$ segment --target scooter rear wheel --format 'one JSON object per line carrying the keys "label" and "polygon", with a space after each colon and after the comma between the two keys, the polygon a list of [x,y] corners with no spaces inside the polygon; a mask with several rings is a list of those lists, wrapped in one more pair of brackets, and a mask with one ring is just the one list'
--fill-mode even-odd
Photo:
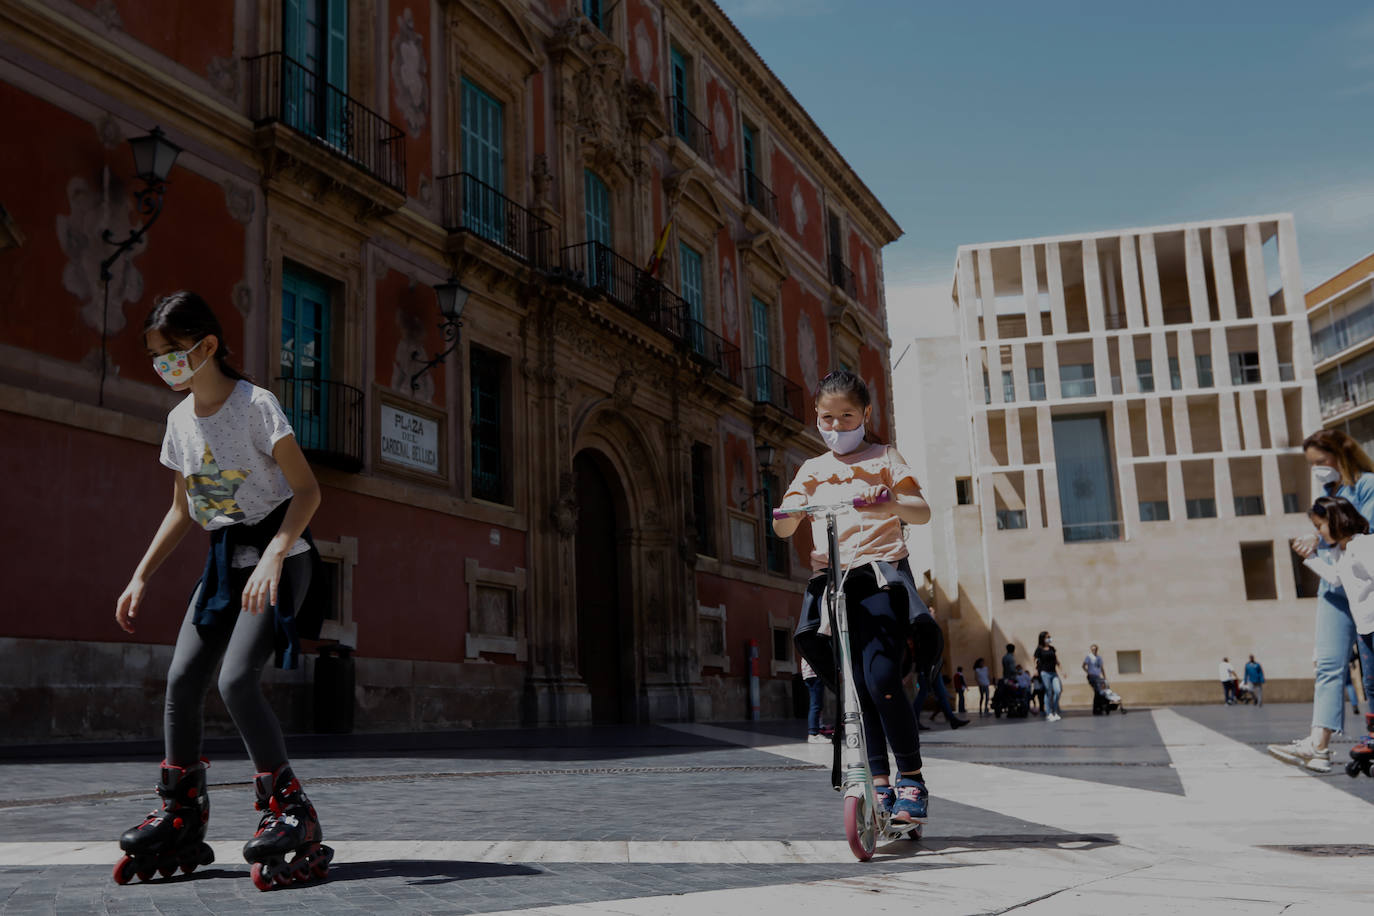
{"label": "scooter rear wheel", "polygon": [[877,830],[876,815],[865,797],[851,795],[844,798],[845,832],[851,850],[859,861],[869,861],[873,856],[876,848]]}

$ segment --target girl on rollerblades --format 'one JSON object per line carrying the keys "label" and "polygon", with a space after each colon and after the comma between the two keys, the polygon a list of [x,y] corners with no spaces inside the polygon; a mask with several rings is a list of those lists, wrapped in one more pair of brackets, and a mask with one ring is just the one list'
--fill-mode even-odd
{"label": "girl on rollerblades", "polygon": [[[839,526],[839,566],[849,572],[844,580],[857,688],[870,767],[879,802],[895,822],[922,823],[928,815],[928,793],[923,777],[916,717],[902,687],[904,657],[909,635],[917,647],[915,664],[928,671],[937,662],[941,644],[938,627],[917,594],[902,533],[902,523],[925,524],[931,515],[913,473],[893,447],[872,440],[866,432],[872,411],[868,387],[853,373],[837,370],[821,380],[816,401],[817,427],[829,450],[803,464],[783,497],[781,510],[816,503],[866,503]],[[827,684],[836,688],[836,661],[824,608],[824,595],[830,566],[825,522],[813,518],[812,570],[796,635],[797,648]],[[779,537],[790,538],[802,522],[800,515],[774,519],[774,529]],[[893,786],[887,751],[890,744],[899,773]]]}
{"label": "girl on rollerblades", "polygon": [[254,780],[261,825],[243,849],[259,889],[325,875],[333,852],[324,845],[316,812],[290,768],[280,727],[259,686],[263,668],[275,652],[279,666],[293,668],[298,662],[300,638],[319,635],[319,602],[309,594],[319,556],[306,527],[321,501],[319,487],[275,395],[254,385],[228,362],[230,354],[218,319],[201,296],[183,290],[158,302],[143,326],[145,346],[158,376],[175,391],[189,393],[170,413],[159,461],[173,471],[173,496],[170,507],[116,606],[116,622],[133,634],[149,580],[196,522],[210,533],[209,555],[180,629],[168,675],[164,715],[165,753],[158,790],[163,804],[119,840],[125,854],[113,869],[116,883],[191,870],[215,858],[204,840],[209,814],[204,761],[201,757],[204,698],[216,665],[223,661],[217,686],[258,772]]}

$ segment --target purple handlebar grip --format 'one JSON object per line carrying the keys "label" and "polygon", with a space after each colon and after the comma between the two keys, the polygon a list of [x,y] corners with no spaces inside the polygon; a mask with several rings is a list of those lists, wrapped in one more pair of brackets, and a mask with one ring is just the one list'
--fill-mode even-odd
{"label": "purple handlebar grip", "polygon": [[870,501],[866,501],[860,498],[854,498],[853,503],[856,508],[889,501],[891,493],[885,492],[875,500]]}
{"label": "purple handlebar grip", "polygon": [[774,520],[784,520],[790,517],[792,513],[790,511],[781,509],[774,509],[772,513]]}

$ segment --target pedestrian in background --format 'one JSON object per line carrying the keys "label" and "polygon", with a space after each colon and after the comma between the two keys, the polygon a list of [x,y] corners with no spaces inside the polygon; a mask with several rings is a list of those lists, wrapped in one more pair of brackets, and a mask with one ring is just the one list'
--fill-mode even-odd
{"label": "pedestrian in background", "polygon": [[1219,665],[1218,671],[1223,691],[1225,705],[1236,705],[1236,685],[1238,678],[1237,674],[1228,657],[1224,657]]}
{"label": "pedestrian in background", "polygon": [[1085,672],[1093,692],[1093,713],[1097,714],[1104,711],[1105,699],[1103,695],[1105,688],[1105,678],[1103,672],[1103,663],[1098,651],[1098,645],[1092,644],[1089,652],[1084,658],[1081,667]]}
{"label": "pedestrian in background", "polygon": [[1245,680],[1255,697],[1257,707],[1263,705],[1262,695],[1265,678],[1262,666],[1256,660],[1252,653],[1244,668]]}
{"label": "pedestrian in background", "polygon": [[1009,642],[1005,647],[1006,652],[1001,660],[1002,674],[1002,679],[1012,681],[1016,679],[1018,668],[1015,658],[1015,646]]}
{"label": "pedestrian in background", "polygon": [[963,674],[962,667],[957,667],[953,680],[953,684],[957,697],[957,711],[961,714],[966,714],[965,699],[965,692],[967,688],[966,680]]}
{"label": "pedestrian in background", "polygon": [[1062,681],[1058,672],[1059,666],[1056,652],[1052,644],[1052,638],[1048,631],[1040,631],[1035,657],[1039,678],[1043,686],[1044,696],[1041,702],[1042,712],[1047,721],[1056,722],[1061,719],[1059,702],[1062,691]]}
{"label": "pedestrian in background", "polygon": [[987,715],[990,711],[990,674],[983,658],[979,657],[974,664],[974,675],[979,691],[980,715]]}
{"label": "pedestrian in background", "polygon": [[802,676],[809,693],[808,726],[808,743],[825,743],[829,740],[821,732],[822,725],[821,719],[824,696],[824,683],[804,657],[802,663]]}

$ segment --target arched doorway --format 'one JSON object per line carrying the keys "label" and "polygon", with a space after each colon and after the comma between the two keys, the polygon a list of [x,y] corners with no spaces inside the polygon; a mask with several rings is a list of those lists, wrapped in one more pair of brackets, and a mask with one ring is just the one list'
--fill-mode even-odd
{"label": "arched doorway", "polygon": [[618,723],[632,717],[633,673],[625,649],[633,643],[625,628],[629,571],[624,539],[625,505],[617,474],[607,461],[597,453],[586,449],[574,457],[578,511],[576,537],[576,587],[579,672],[590,693],[593,723]]}

